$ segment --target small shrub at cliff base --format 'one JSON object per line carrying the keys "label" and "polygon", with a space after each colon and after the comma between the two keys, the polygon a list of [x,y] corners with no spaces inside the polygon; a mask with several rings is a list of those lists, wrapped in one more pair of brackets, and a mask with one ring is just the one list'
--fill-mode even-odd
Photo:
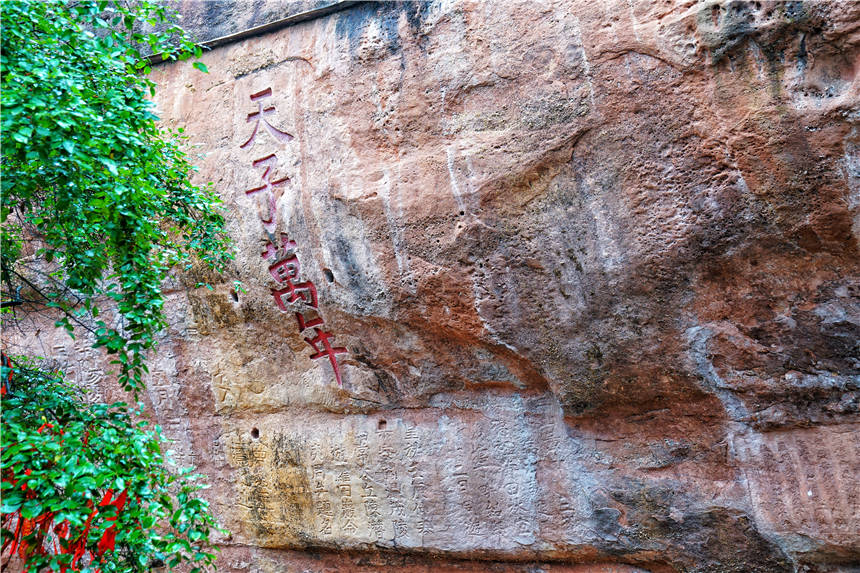
{"label": "small shrub at cliff base", "polygon": [[3,378],[16,390],[3,396],[2,427],[2,554],[4,565],[12,558],[25,560],[29,571],[146,571],[159,561],[171,568],[185,561],[199,572],[215,562],[209,534],[218,529],[205,501],[193,495],[201,487],[189,470],[175,475],[166,469],[159,429],[135,419],[124,403],[85,405],[78,393],[64,384],[59,376],[9,360],[14,366],[3,365]]}

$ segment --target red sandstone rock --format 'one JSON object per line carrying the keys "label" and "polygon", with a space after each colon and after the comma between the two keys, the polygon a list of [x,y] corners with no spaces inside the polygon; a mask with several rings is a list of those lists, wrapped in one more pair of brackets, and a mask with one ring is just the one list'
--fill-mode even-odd
{"label": "red sandstone rock", "polygon": [[[207,52],[205,77],[184,63],[157,67],[157,105],[165,123],[185,127],[199,159],[201,181],[213,180],[227,206],[239,257],[213,292],[175,287],[167,307],[173,324],[153,362],[148,396],[182,460],[195,462],[215,483],[209,495],[232,537],[224,540],[223,571],[836,571],[860,560],[858,397],[860,370],[858,87],[858,3],[569,1],[545,2],[366,4]],[[292,238],[301,267],[296,279],[315,284],[319,312],[296,306],[331,333],[343,386],[339,388],[328,356],[315,361],[292,312],[279,311],[270,291],[279,287],[263,258],[268,230]],[[243,149],[255,126],[248,116],[269,106],[271,125],[294,136],[289,142],[260,124],[255,142]],[[287,176],[290,182],[271,187],[275,218],[264,190],[248,196],[245,191]],[[254,168],[253,162],[271,154],[279,161]],[[248,291],[230,294],[234,278]]]}

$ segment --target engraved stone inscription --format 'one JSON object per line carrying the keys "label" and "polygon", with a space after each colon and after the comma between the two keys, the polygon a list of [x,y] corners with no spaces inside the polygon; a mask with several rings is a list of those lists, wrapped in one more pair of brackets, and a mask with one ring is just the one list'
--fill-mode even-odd
{"label": "engraved stone inscription", "polygon": [[735,446],[748,480],[758,520],[776,531],[797,531],[835,541],[848,540],[860,529],[860,489],[857,478],[860,473],[860,442],[858,438],[860,427],[853,425],[838,426],[775,432],[737,437]]}
{"label": "engraved stone inscription", "polygon": [[[347,353],[347,348],[332,346],[333,333],[322,328],[325,322],[319,311],[316,287],[312,281],[302,281],[296,242],[283,233],[277,234],[278,223],[277,205],[284,188],[290,181],[289,176],[276,176],[279,160],[276,153],[269,153],[252,161],[251,167],[260,170],[262,184],[246,190],[244,194],[257,201],[258,215],[268,239],[261,255],[265,260],[272,259],[268,269],[273,279],[281,288],[270,289],[277,307],[283,312],[293,312],[297,322],[299,333],[312,328],[311,336],[303,338],[314,351],[309,355],[312,361],[327,357],[338,385],[342,387],[342,379],[336,355]],[[261,124],[277,143],[283,144],[293,140],[292,135],[275,127],[266,118],[275,114],[275,106],[264,107],[263,100],[273,96],[273,91],[270,87],[249,96],[251,101],[258,105],[257,111],[247,114],[246,122],[254,124],[250,137],[240,145],[241,149],[251,148],[257,139]],[[222,403],[226,397],[225,392],[218,400]]]}
{"label": "engraved stone inscription", "polygon": [[[564,472],[547,484],[541,484],[535,434],[563,422],[542,412],[538,424],[527,421],[518,407],[501,407],[501,401],[491,404],[492,417],[469,414],[446,416],[439,422],[410,420],[408,416],[316,415],[310,420],[287,420],[275,413],[254,418],[256,434],[237,428],[229,445],[228,460],[241,473],[240,500],[255,543],[273,547],[299,537],[320,545],[402,547],[444,547],[475,546],[503,551],[537,542],[541,512],[565,512],[570,518],[589,493],[571,482]],[[554,455],[571,459],[566,444],[560,440]]]}

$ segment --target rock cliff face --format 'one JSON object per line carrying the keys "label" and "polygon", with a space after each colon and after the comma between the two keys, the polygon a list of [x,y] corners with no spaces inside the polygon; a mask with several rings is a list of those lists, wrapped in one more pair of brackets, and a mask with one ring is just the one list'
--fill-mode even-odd
{"label": "rock cliff face", "polygon": [[[858,131],[860,4],[849,2],[683,2],[559,0],[364,4],[215,49],[204,55],[208,76],[183,63],[156,67],[157,105],[164,123],[185,128],[205,181],[212,180],[224,200],[239,253],[232,274],[218,278],[194,272],[172,284],[167,308],[173,325],[154,358],[148,397],[183,461],[194,461],[215,485],[208,493],[231,537],[223,539],[224,572],[359,571],[751,572],[848,570],[860,560],[860,463],[858,401],[860,382],[860,135]],[[189,288],[203,277],[219,281],[213,291]],[[70,345],[65,359],[87,363]]]}

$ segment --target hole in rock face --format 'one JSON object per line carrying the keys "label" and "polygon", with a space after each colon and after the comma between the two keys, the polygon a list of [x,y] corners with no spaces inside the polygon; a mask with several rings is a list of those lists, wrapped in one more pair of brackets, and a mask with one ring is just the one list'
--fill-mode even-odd
{"label": "hole in rock face", "polygon": [[330,283],[334,282],[334,277],[333,272],[329,269],[324,267],[323,272],[325,277],[328,282]]}
{"label": "hole in rock face", "polygon": [[238,302],[239,300],[238,294],[236,290],[231,290],[230,293],[230,295],[234,302]]}
{"label": "hole in rock face", "polygon": [[260,432],[258,428],[254,427],[251,431],[251,437],[256,440],[257,438],[258,440],[260,436]]}
{"label": "hole in rock face", "polygon": [[461,210],[459,213],[460,216],[464,216],[465,212],[464,214],[464,211]]}
{"label": "hole in rock face", "polygon": [[382,429],[386,428],[387,422],[384,420],[382,419],[378,421],[378,429]]}

